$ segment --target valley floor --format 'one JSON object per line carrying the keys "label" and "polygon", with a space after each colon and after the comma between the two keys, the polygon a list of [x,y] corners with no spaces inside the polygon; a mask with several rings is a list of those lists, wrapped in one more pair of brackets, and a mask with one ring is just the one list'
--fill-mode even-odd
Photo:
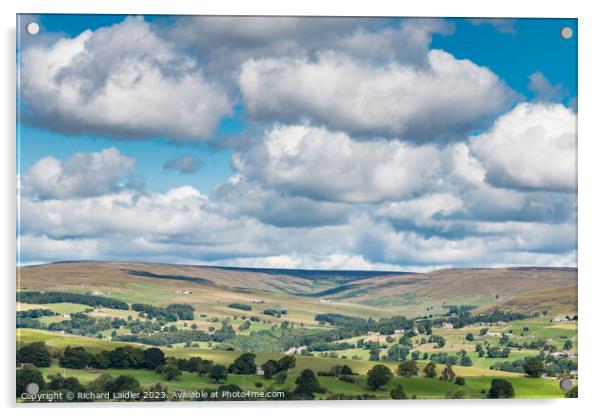
{"label": "valley floor", "polygon": [[[366,372],[377,363],[369,361],[358,361],[308,356],[296,356],[297,364],[283,384],[254,375],[240,375],[230,374],[226,383],[237,384],[243,391],[280,391],[284,389],[294,389],[294,379],[302,370],[307,368],[316,372],[329,370],[333,365],[349,364],[358,375],[353,377],[355,383],[345,382],[334,377],[318,376],[320,385],[326,388],[328,392],[316,395],[316,399],[323,399],[334,393],[353,395],[370,394],[379,399],[390,399],[390,390],[400,384],[408,396],[414,396],[418,399],[436,399],[445,398],[446,394],[460,388],[466,392],[469,398],[485,398],[493,378],[509,379],[515,390],[516,398],[561,398],[566,393],[560,389],[557,378],[528,378],[519,374],[472,367],[455,366],[454,370],[458,376],[465,376],[466,382],[464,386],[459,386],[453,383],[423,376],[407,377],[396,376],[376,392],[366,386]],[[214,383],[207,377],[185,372],[175,380],[166,381],[158,374],[149,370],[116,369],[96,370],[82,370],[61,368],[54,359],[52,365],[41,370],[45,377],[58,373],[66,377],[75,377],[83,383],[91,382],[102,374],[108,374],[113,376],[126,375],[134,377],[147,387],[160,383],[166,386],[170,393],[176,391],[201,391],[205,389],[216,389],[220,384]],[[30,329],[19,329],[16,334],[20,344],[41,341],[54,348],[82,346],[91,351],[101,351],[129,344],[105,341],[87,337],[65,335]],[[167,357],[189,358],[198,356],[225,365],[232,362],[241,353],[233,351],[222,351],[184,348],[176,349],[167,348],[163,350]],[[257,353],[257,362],[280,358],[282,354]],[[387,365],[393,372],[399,363],[383,361],[378,363]],[[441,372],[444,366],[438,365],[438,372]],[[419,368],[423,368],[426,363],[419,363]]]}

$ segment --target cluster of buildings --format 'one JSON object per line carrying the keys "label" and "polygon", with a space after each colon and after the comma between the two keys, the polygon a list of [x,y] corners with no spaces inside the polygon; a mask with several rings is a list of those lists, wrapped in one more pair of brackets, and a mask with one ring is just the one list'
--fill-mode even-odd
{"label": "cluster of buildings", "polygon": [[508,333],[492,332],[487,332],[485,335],[485,336],[494,337],[500,338],[505,335],[505,336],[509,338],[513,338],[516,336],[513,334]]}
{"label": "cluster of buildings", "polygon": [[571,359],[576,357],[576,354],[571,352],[554,352],[549,354],[555,358],[567,358]]}
{"label": "cluster of buildings", "polygon": [[[499,321],[496,323],[491,322],[491,323],[480,322],[473,324],[467,326],[471,327],[480,327],[487,326],[485,327],[498,326],[503,326],[509,324],[505,321]],[[454,327],[455,326],[451,323],[447,322],[443,322],[442,324],[442,328],[447,329],[453,329]]]}
{"label": "cluster of buildings", "polygon": [[470,327],[484,327],[499,326],[503,326],[508,324],[508,322],[504,321],[499,321],[497,322],[478,322],[473,324],[467,325]]}
{"label": "cluster of buildings", "polygon": [[302,347],[292,347],[290,348],[286,351],[283,353],[286,355],[300,354],[307,348],[304,346],[300,346]]}
{"label": "cluster of buildings", "polygon": [[555,318],[551,321],[554,323],[562,323],[571,322],[571,319],[567,318],[569,317],[565,317],[563,318]]}

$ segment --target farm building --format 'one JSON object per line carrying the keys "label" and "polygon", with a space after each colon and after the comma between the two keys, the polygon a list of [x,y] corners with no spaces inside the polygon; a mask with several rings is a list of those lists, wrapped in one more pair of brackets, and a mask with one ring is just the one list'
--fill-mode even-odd
{"label": "farm building", "polygon": [[296,347],[292,347],[283,353],[286,355],[292,355],[297,353],[301,354],[306,348],[307,347],[300,347],[294,348]]}
{"label": "farm building", "polygon": [[551,321],[554,323],[563,323],[571,321],[565,317],[563,318],[555,318]]}
{"label": "farm building", "polygon": [[570,359],[575,358],[575,354],[571,352],[556,352],[549,354],[553,357],[558,358],[568,358]]}

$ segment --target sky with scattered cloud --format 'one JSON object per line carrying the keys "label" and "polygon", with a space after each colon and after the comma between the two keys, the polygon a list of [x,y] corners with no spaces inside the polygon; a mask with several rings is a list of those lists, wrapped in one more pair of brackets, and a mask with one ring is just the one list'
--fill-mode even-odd
{"label": "sky with scattered cloud", "polygon": [[[19,260],[21,264],[71,260],[121,260],[280,268],[365,269],[421,271],[447,267],[576,266],[577,174],[576,20],[566,19],[477,19],[242,17],[43,15],[20,15],[18,52],[19,80],[18,108]],[[39,35],[28,35],[23,28],[32,20],[42,26]],[[576,35],[569,40],[560,37],[560,28],[570,26]]]}

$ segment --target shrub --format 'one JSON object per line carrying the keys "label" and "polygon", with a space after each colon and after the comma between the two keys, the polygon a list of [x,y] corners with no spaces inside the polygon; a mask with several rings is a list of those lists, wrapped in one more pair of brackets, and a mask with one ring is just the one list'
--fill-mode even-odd
{"label": "shrub", "polygon": [[44,342],[36,342],[29,344],[27,344],[18,349],[17,354],[17,364],[25,363],[29,363],[34,365],[37,367],[49,367],[51,364],[51,356],[50,352],[48,348]]}
{"label": "shrub", "polygon": [[274,375],[274,379],[277,384],[282,384],[286,381],[287,377],[288,376],[286,371],[280,371]]}
{"label": "shrub", "polygon": [[462,356],[460,360],[460,365],[463,366],[472,366],[473,364],[472,360],[471,359],[469,356],[465,355],[466,356]]}
{"label": "shrub", "polygon": [[413,360],[406,360],[399,364],[398,368],[397,369],[397,374],[401,376],[409,377],[413,376],[418,375],[418,368],[415,361]]}
{"label": "shrub", "polygon": [[442,373],[441,379],[444,381],[447,381],[452,382],[455,378],[455,373],[453,370],[452,366],[448,364],[444,369]]}
{"label": "shrub", "polygon": [[402,386],[401,385],[397,385],[394,389],[391,390],[390,395],[392,399],[397,400],[403,400],[407,399],[407,395],[406,395]]}
{"label": "shrub", "polygon": [[512,384],[506,380],[500,379],[493,379],[491,382],[491,386],[487,396],[489,398],[514,398],[515,394]]}
{"label": "shrub", "polygon": [[351,376],[345,374],[341,374],[343,375],[339,376],[339,380],[344,381],[350,383],[355,383],[355,379]]}
{"label": "shrub", "polygon": [[228,368],[229,373],[238,374],[242,374],[251,375],[256,373],[257,367],[255,363],[255,359],[256,355],[252,353],[244,353],[235,359],[235,360]]}
{"label": "shrub", "polygon": [[45,381],[43,376],[41,372],[37,369],[29,367],[26,367],[21,369],[17,370],[16,377],[16,392],[17,396],[22,396],[20,395],[26,392],[26,388],[28,384],[33,383],[37,384],[41,391],[45,386]]}
{"label": "shrub", "polygon": [[575,386],[566,392],[565,397],[568,398],[578,398],[578,386]]}
{"label": "shrub", "polygon": [[320,392],[320,386],[318,380],[315,375],[313,371],[309,369],[304,369],[299,375],[295,381],[296,387],[294,392],[297,397],[304,399],[313,399],[316,392]]}
{"label": "shrub", "polygon": [[82,347],[72,347],[67,346],[64,351],[63,354],[59,359],[59,366],[66,368],[79,369],[83,369],[91,366],[94,361],[93,355],[88,352]]}
{"label": "shrub", "polygon": [[524,369],[525,373],[530,377],[535,378],[539,378],[543,374],[545,370],[543,362],[539,358],[535,357],[530,357],[525,360]]}
{"label": "shrub", "polygon": [[182,371],[177,367],[173,365],[164,365],[157,368],[156,371],[158,373],[166,380],[169,381],[174,380],[183,373],[182,372]]}
{"label": "shrub", "polygon": [[437,373],[436,370],[436,366],[433,362],[429,362],[425,367],[423,370],[423,375],[424,373],[425,377],[431,378],[436,377]]}
{"label": "shrub", "polygon": [[221,365],[218,364],[211,367],[209,371],[209,375],[210,379],[217,383],[227,380],[228,374],[228,372],[225,366]]}
{"label": "shrub", "polygon": [[463,399],[467,398],[467,393],[462,389],[456,389],[458,390],[449,391],[446,395],[446,399]]}
{"label": "shrub", "polygon": [[367,381],[368,386],[374,390],[376,390],[385,384],[392,379],[393,375],[391,371],[388,367],[381,364],[373,366],[368,372],[368,376]]}
{"label": "shrub", "polygon": [[165,356],[163,352],[158,348],[149,348],[144,351],[144,357],[143,364],[145,368],[153,370],[160,366],[165,365]]}

